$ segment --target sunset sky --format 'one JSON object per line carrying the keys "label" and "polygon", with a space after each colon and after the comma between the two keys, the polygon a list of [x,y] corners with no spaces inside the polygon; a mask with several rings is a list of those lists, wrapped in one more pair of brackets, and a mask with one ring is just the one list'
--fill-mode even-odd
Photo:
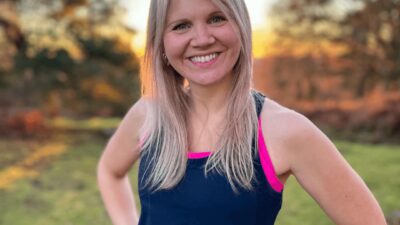
{"label": "sunset sky", "polygon": [[[142,55],[145,41],[145,34],[148,10],[150,1],[136,0],[121,0],[123,4],[128,10],[128,15],[126,21],[128,25],[138,31],[138,33],[132,42],[133,47],[138,55]],[[254,46],[260,46],[256,43],[264,43],[268,42],[268,29],[267,12],[270,7],[276,0],[245,0],[249,11],[254,32]],[[258,48],[254,50],[255,57],[265,55],[265,49]]]}

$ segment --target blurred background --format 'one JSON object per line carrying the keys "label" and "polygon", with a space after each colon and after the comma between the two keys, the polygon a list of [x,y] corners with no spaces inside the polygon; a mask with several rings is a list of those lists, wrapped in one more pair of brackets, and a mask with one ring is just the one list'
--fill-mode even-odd
{"label": "blurred background", "polygon": [[[140,97],[139,66],[143,55],[147,14],[149,1],[124,0],[0,0],[0,225],[111,224],[102,203],[96,182],[96,164],[109,138],[130,106]],[[304,114],[318,125],[334,142],[343,155],[365,181],[380,203],[390,224],[400,225],[400,0],[247,0],[247,4],[250,11],[253,27],[254,58],[254,83],[256,88],[275,100]],[[333,224],[310,197],[299,186],[291,177],[285,187],[283,209],[278,218],[277,225],[312,224]],[[137,189],[137,164],[132,169],[132,184],[135,194]]]}

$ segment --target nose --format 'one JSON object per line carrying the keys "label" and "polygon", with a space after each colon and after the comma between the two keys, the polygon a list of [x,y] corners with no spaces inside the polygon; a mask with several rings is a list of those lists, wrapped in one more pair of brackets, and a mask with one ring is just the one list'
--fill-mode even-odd
{"label": "nose", "polygon": [[215,38],[207,25],[203,24],[205,25],[199,25],[195,26],[195,29],[193,29],[193,37],[191,41],[191,45],[194,47],[205,47],[213,44],[214,42],[215,44]]}

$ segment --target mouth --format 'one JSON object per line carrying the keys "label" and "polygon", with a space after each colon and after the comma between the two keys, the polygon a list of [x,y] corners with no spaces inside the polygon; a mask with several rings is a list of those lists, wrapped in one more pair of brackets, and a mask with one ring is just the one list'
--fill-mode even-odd
{"label": "mouth", "polygon": [[201,56],[194,56],[189,58],[190,61],[196,64],[206,64],[215,61],[215,60],[218,56],[221,53],[217,52],[215,52],[210,54]]}

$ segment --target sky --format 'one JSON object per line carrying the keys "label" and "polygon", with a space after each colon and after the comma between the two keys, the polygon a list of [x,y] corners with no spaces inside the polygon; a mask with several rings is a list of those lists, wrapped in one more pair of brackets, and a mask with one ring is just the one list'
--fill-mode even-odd
{"label": "sky", "polygon": [[[146,27],[147,15],[150,2],[149,0],[145,1],[141,0],[121,0],[122,4],[128,9],[128,15],[126,21],[129,26],[134,28],[140,32],[145,31]],[[276,0],[245,0],[250,14],[252,25],[255,28],[265,26],[266,22],[266,13],[269,8]]]}
{"label": "sky", "polygon": [[[126,22],[128,26],[133,28],[138,32],[132,41],[132,45],[135,51],[139,56],[143,55],[144,48],[145,42],[145,35],[147,19],[148,10],[150,2],[149,0],[146,1],[142,0],[121,0],[122,5],[127,8],[127,13]],[[258,39],[252,41],[259,42],[267,42],[265,41],[268,24],[267,17],[267,13],[272,4],[278,0],[245,0],[246,4],[248,8],[251,20],[253,31],[257,31],[259,35],[254,35]],[[266,54],[262,52],[255,52],[255,54],[260,56]]]}

